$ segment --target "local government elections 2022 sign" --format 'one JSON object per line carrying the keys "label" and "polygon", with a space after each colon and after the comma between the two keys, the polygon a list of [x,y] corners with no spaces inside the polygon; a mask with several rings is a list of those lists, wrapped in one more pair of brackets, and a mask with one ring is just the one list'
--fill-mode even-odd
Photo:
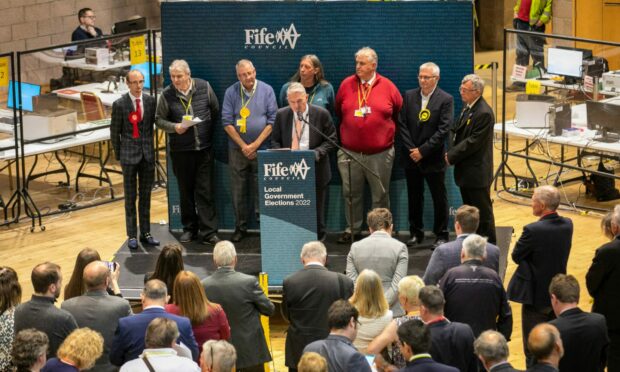
{"label": "local government elections 2022 sign", "polygon": [[258,152],[259,169],[258,179],[260,214],[262,271],[269,273],[269,284],[279,286],[287,275],[301,268],[299,256],[302,245],[307,242],[317,239],[315,177],[315,156],[313,151],[272,150]]}

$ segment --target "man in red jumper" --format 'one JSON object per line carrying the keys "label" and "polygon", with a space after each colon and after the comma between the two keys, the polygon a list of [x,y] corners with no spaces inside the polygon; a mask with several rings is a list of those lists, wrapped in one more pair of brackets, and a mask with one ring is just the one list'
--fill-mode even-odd
{"label": "man in red jumper", "polygon": [[[351,153],[366,169],[342,151],[338,151],[338,166],[343,184],[343,195],[345,203],[345,214],[348,227],[338,240],[339,243],[350,243],[354,234],[360,233],[363,217],[363,193],[365,180],[369,183],[372,199],[372,208],[389,208],[389,185],[394,157],[394,139],[398,117],[403,101],[402,97],[397,88],[389,79],[376,73],[378,58],[376,52],[367,46],[355,53],[356,73],[343,80],[337,93],[335,109],[340,121],[340,138],[343,147]],[[349,214],[352,200],[352,217]]]}

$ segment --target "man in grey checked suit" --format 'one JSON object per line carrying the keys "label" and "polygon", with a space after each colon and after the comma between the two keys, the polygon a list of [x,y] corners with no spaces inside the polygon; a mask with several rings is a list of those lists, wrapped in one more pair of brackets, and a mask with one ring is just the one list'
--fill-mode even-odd
{"label": "man in grey checked suit", "polygon": [[127,75],[127,83],[130,91],[113,103],[110,128],[111,134],[111,140],[117,160],[120,160],[123,176],[124,188],[126,228],[128,239],[128,248],[133,249],[138,249],[136,217],[136,176],[138,179],[140,240],[143,244],[154,245],[159,245],[159,242],[150,235],[150,215],[151,191],[154,180],[155,158],[153,140],[153,126],[155,121],[156,99],[143,93],[144,77],[140,71],[132,70]]}
{"label": "man in grey checked suit", "polygon": [[107,264],[101,261],[94,261],[85,266],[83,277],[87,292],[83,296],[74,297],[62,303],[61,308],[67,311],[73,315],[79,327],[88,327],[100,333],[104,340],[104,352],[96,362],[94,369],[102,372],[115,371],[119,369],[112,365],[109,359],[110,350],[119,319],[132,314],[128,301],[120,297],[109,295],[107,291],[113,280],[112,276]]}
{"label": "man in grey checked suit", "polygon": [[353,244],[347,258],[346,275],[355,282],[359,273],[365,269],[372,269],[381,277],[384,291],[387,300],[395,317],[404,314],[398,300],[398,282],[407,275],[408,263],[408,252],[405,244],[391,237],[393,227],[391,211],[384,208],[375,208],[367,214],[367,222],[371,235]]}

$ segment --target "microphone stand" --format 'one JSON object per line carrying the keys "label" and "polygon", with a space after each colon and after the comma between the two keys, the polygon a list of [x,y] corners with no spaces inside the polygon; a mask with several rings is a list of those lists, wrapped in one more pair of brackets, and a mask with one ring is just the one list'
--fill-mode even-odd
{"label": "microphone stand", "polygon": [[[336,148],[344,153],[350,158],[346,160],[348,171],[349,191],[347,196],[349,203],[348,210],[351,232],[351,243],[355,242],[355,235],[353,227],[352,183],[351,174],[351,160],[353,160],[361,167],[380,181],[381,181],[379,175],[374,171],[354,157],[350,151],[342,147],[335,141],[325,134],[318,128],[303,117],[302,113],[298,111],[297,116],[300,121],[308,125],[314,132],[319,134],[324,139]],[[379,182],[382,192],[385,193],[385,189],[382,183]]]}

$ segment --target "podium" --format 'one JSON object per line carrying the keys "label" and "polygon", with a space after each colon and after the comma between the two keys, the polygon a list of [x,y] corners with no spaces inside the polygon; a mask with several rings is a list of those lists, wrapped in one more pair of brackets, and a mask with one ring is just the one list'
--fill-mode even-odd
{"label": "podium", "polygon": [[258,194],[260,217],[262,271],[269,273],[269,285],[281,286],[284,278],[288,275],[302,268],[300,254],[303,244],[317,239],[316,211],[315,158],[314,151],[268,150],[258,152]]}

